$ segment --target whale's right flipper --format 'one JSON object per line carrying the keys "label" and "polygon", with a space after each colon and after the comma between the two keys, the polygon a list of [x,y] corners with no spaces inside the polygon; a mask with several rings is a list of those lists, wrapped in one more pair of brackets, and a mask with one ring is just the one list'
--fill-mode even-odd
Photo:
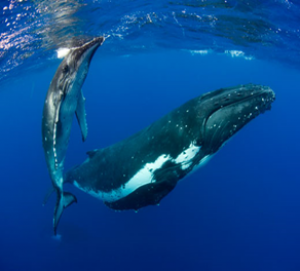
{"label": "whale's right flipper", "polygon": [[88,130],[87,125],[85,107],[85,99],[82,93],[82,91],[81,89],[77,103],[76,114],[77,119],[80,127],[82,136],[82,140],[85,141],[86,139]]}
{"label": "whale's right flipper", "polygon": [[56,205],[54,211],[53,221],[53,225],[54,235],[56,235],[57,231],[57,227],[62,214],[64,209],[71,205],[71,204],[75,202],[77,203],[77,198],[72,194],[68,192],[65,192],[61,193],[57,193],[57,200]]}

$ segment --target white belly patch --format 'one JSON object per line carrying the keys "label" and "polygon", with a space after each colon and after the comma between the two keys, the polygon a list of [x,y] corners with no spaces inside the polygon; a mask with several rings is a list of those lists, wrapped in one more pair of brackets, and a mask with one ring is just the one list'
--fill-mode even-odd
{"label": "white belly patch", "polygon": [[168,160],[177,164],[181,164],[181,169],[184,170],[188,168],[192,165],[192,160],[200,150],[202,148],[191,143],[189,147],[181,153],[174,159],[169,155],[163,154],[158,157],[155,161],[151,163],[147,163],[126,183],[120,187],[109,192],[97,191],[90,190],[80,186],[80,185],[75,179],[73,183],[75,186],[93,196],[106,202],[113,202],[127,196],[133,192],[140,187],[151,183],[155,183],[154,174],[155,170],[161,169]]}

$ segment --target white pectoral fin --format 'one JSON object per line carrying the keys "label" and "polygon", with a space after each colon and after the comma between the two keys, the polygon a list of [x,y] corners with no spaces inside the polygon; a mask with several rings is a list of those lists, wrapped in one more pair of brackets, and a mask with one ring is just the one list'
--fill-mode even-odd
{"label": "white pectoral fin", "polygon": [[85,99],[83,96],[82,91],[81,91],[77,102],[76,115],[78,122],[78,123],[80,127],[82,136],[82,140],[85,141],[86,139],[88,130],[87,125],[85,107]]}

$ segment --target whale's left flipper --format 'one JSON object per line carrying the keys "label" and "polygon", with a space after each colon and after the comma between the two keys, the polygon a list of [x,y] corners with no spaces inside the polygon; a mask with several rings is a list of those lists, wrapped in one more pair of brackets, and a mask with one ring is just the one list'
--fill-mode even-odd
{"label": "whale's left flipper", "polygon": [[77,107],[75,112],[78,123],[80,127],[82,136],[82,140],[85,141],[87,136],[88,131],[86,118],[85,103],[85,99],[82,93],[82,91],[81,89],[77,103]]}

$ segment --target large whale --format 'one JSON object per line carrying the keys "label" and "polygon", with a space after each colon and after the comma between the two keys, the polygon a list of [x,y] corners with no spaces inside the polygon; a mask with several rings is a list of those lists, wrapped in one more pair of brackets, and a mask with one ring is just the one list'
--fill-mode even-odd
{"label": "large whale", "polygon": [[84,105],[84,98],[82,94],[81,88],[86,78],[91,60],[96,50],[104,41],[104,37],[98,37],[80,46],[72,48],[59,66],[52,80],[48,90],[43,110],[42,125],[42,139],[44,151],[48,169],[53,187],[57,195],[57,202],[54,210],[53,225],[54,235],[56,235],[57,227],[64,208],[65,208],[77,200],[71,193],[63,192],[63,173],[65,157],[69,141],[72,122],[75,113],[81,130],[83,142],[86,138],[87,132],[86,115]]}
{"label": "large whale", "polygon": [[103,201],[109,207],[116,210],[137,209],[145,206],[157,204],[176,186],[177,182],[185,177],[205,163],[236,133],[244,126],[261,113],[270,108],[276,94],[268,87],[259,85],[248,84],[214,91],[193,99],[163,117],[148,127],[134,135],[120,142],[106,148],[88,152],[89,156],[86,161],[67,172],[65,176],[65,181],[71,183],[80,189]]}

